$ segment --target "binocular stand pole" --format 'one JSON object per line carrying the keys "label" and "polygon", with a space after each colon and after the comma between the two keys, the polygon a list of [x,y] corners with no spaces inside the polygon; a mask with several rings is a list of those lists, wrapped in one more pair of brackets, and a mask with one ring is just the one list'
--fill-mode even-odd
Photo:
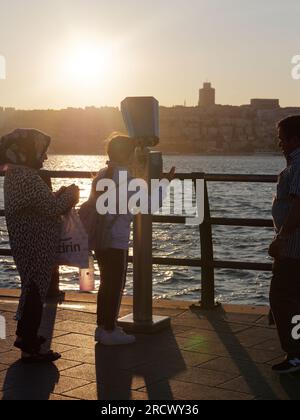
{"label": "binocular stand pole", "polygon": [[134,225],[134,272],[133,313],[119,320],[119,324],[128,332],[132,332],[148,334],[154,333],[170,327],[171,323],[169,317],[153,316],[152,277],[152,215],[145,215],[139,214],[135,216]]}

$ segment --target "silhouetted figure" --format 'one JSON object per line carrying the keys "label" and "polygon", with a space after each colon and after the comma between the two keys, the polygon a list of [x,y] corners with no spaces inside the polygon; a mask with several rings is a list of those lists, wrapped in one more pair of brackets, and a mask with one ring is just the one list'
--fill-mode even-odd
{"label": "silhouetted figure", "polygon": [[47,152],[51,139],[43,133],[32,129],[18,129],[0,139],[0,163],[6,172],[4,183],[5,214],[12,253],[21,278],[22,290],[17,315],[18,324],[16,333],[17,337],[15,344],[22,352],[22,360],[27,363],[44,361],[49,362],[59,359],[60,355],[51,351],[41,354],[41,346],[46,340],[38,335],[43,309],[56,260],[56,254],[60,238],[61,228],[61,216],[69,211],[79,200],[79,189],[74,185],[62,189],[54,195],[38,173],[47,157]]}
{"label": "silhouetted figure", "polygon": [[286,360],[272,368],[275,372],[288,373],[300,371],[300,341],[293,337],[293,319],[296,315],[300,315],[300,116],[292,116],[283,120],[278,124],[279,138],[279,144],[287,161],[287,166],[278,177],[277,194],[274,200],[272,213],[277,234],[269,249],[269,254],[274,258],[273,275],[270,293],[270,304],[279,335],[282,347],[287,355]]}
{"label": "silhouetted figure", "polygon": [[[133,219],[133,209],[129,208],[130,199],[135,193],[128,190],[129,183],[134,179],[131,173],[131,169],[134,163],[136,144],[135,140],[127,136],[115,134],[111,137],[108,143],[108,155],[110,160],[105,168],[100,171],[93,182],[89,201],[81,206],[80,214],[85,226],[90,225],[86,219],[90,218],[94,220],[95,227],[89,231],[90,246],[95,252],[101,275],[101,280],[98,297],[97,322],[98,326],[95,333],[95,340],[101,344],[110,346],[131,344],[135,343],[135,337],[124,332],[117,324],[123,291],[125,287],[128,263],[128,255],[131,227]],[[102,216],[96,213],[96,204],[100,195],[97,189],[98,182],[104,179],[114,180],[115,189],[111,194],[115,193],[116,205],[116,214],[108,213]],[[122,193],[120,185],[126,174],[126,181],[122,182],[127,190],[127,196],[118,198]],[[151,210],[151,198],[146,190],[146,199]],[[171,180],[174,176],[175,168],[172,169],[167,177]],[[86,208],[92,208],[95,214],[84,213]],[[119,211],[123,198],[122,208],[126,205],[127,211],[123,212]]]}

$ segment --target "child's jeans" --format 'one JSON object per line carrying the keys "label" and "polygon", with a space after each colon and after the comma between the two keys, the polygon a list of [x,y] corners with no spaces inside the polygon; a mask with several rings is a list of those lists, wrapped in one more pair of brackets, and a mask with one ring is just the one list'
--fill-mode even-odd
{"label": "child's jeans", "polygon": [[121,301],[126,282],[127,269],[128,263],[128,250],[115,249],[110,249],[96,252],[96,257],[100,268],[101,280],[98,296],[97,321],[98,326],[111,331],[115,329],[120,309]]}

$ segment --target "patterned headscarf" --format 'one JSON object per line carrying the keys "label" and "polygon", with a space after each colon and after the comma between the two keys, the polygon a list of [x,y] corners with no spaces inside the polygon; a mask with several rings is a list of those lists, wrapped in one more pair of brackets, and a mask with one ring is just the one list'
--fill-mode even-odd
{"label": "patterned headscarf", "polygon": [[26,166],[34,168],[40,168],[41,164],[41,158],[46,152],[50,144],[51,140],[49,136],[38,130],[34,129],[17,129],[12,132],[4,136],[0,140],[0,165],[9,164]]}

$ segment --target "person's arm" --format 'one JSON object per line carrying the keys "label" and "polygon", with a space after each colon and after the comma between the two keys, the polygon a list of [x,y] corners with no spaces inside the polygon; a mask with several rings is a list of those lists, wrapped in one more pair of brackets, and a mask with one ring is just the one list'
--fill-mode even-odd
{"label": "person's arm", "polygon": [[281,236],[284,240],[284,238],[288,238],[290,234],[292,234],[296,229],[300,228],[300,196],[296,196],[293,200],[292,202],[292,206],[286,219],[279,233],[279,239]]}
{"label": "person's arm", "polygon": [[287,238],[291,234],[298,228],[300,227],[300,167],[292,167],[290,174],[291,179],[290,180],[289,194],[292,204],[288,215],[279,233],[278,237]]}
{"label": "person's arm", "polygon": [[270,246],[269,251],[269,255],[275,258],[280,258],[282,254],[282,250],[286,241],[287,241],[292,233],[300,227],[300,170],[296,170],[294,174],[291,184],[290,191],[289,191],[292,202],[290,210],[278,234],[273,241]]}
{"label": "person's arm", "polygon": [[37,212],[49,217],[59,216],[67,213],[72,207],[76,205],[79,200],[79,189],[74,185],[67,188],[58,195],[53,194],[52,192],[37,173],[33,172],[24,177],[21,188],[25,207],[35,209]]}
{"label": "person's arm", "polygon": [[297,229],[300,228],[300,197],[298,197],[293,200],[293,203],[291,209],[280,231],[271,244],[269,250],[269,255],[276,259],[280,259],[282,255],[282,250],[285,244],[288,240],[290,235]]}

